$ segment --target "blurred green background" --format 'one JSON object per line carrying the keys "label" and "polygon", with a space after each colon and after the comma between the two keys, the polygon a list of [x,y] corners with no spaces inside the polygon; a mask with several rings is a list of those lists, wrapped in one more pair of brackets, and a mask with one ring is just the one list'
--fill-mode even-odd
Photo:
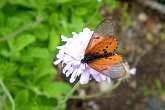
{"label": "blurred green background", "polygon": [[[81,32],[84,27],[88,27],[93,30],[94,30],[98,23],[107,17],[112,18],[117,29],[116,30],[117,35],[122,36],[120,41],[124,42],[118,46],[124,49],[119,50],[132,65],[137,67],[139,70],[136,76],[130,81],[132,85],[126,87],[126,92],[115,100],[115,101],[122,98],[124,99],[114,104],[110,105],[111,99],[109,100],[102,98],[99,103],[98,99],[85,101],[79,99],[77,100],[70,100],[62,106],[62,109],[79,110],[95,110],[87,103],[93,100],[96,105],[96,110],[103,109],[107,105],[112,106],[107,108],[112,110],[116,109],[127,110],[135,110],[137,108],[135,104],[139,101],[141,96],[142,102],[138,105],[145,109],[147,103],[150,99],[145,97],[158,96],[158,100],[165,100],[162,98],[164,95],[164,83],[161,78],[161,72],[162,70],[164,74],[164,68],[160,71],[160,69],[154,71],[154,75],[157,73],[156,77],[152,77],[150,82],[139,84],[144,86],[140,87],[140,96],[135,93],[139,86],[136,86],[139,80],[147,78],[148,75],[152,75],[153,70],[149,71],[150,72],[143,70],[145,62],[141,62],[142,57],[146,58],[145,53],[150,52],[150,56],[155,54],[154,49],[160,50],[158,53],[164,49],[163,43],[165,39],[164,28],[165,30],[164,13],[152,9],[152,7],[146,9],[147,6],[141,6],[140,2],[121,1],[113,0],[67,0],[0,0],[0,110],[14,110],[13,107],[17,110],[53,110],[55,107],[72,88],[68,81],[65,83],[58,73],[59,70],[52,64],[55,59],[55,56],[58,51],[56,47],[63,44],[60,39],[60,34],[68,37],[72,37],[72,32]],[[90,88],[91,93],[97,92],[89,85],[83,88],[84,92],[88,88]],[[135,96],[131,99],[133,96],[124,97],[124,94],[132,91]],[[164,58],[164,51],[162,56],[152,56],[158,58]],[[144,77],[138,76],[138,74],[143,74],[146,73]],[[160,60],[158,65],[164,65]],[[123,84],[118,90],[123,90]],[[160,6],[164,1],[159,1]],[[129,85],[125,81],[124,86]],[[155,64],[155,61],[148,64]],[[120,109],[119,104],[123,104]],[[96,82],[92,82],[91,84],[96,84]],[[138,45],[134,45],[139,41]],[[149,59],[146,62],[153,60]],[[150,84],[154,84],[151,87]],[[128,101],[124,101],[128,99]]]}

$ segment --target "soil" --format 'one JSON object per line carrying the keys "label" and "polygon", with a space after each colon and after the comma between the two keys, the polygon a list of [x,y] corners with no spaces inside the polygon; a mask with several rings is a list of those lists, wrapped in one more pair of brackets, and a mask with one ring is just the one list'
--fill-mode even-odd
{"label": "soil", "polygon": [[[136,3],[121,3],[118,9],[111,13],[110,13],[103,6],[101,10],[104,10],[103,16],[113,16],[112,18],[115,23],[116,30],[117,36],[120,36],[119,41],[119,46],[118,52],[122,54],[124,58],[128,61],[131,67],[136,67],[137,70],[136,75],[132,76],[128,81],[123,81],[120,86],[110,93],[102,95],[102,96],[89,99],[85,100],[79,99],[70,99],[68,102],[68,110],[165,110],[162,106],[165,101],[165,39],[161,38],[161,36],[165,35],[165,16],[160,13],[153,10],[135,2]],[[87,85],[90,87],[84,87],[84,91],[88,94],[98,93],[99,84],[94,81]],[[124,8],[127,8],[125,12],[123,12]],[[131,23],[129,25],[124,23]],[[162,102],[161,104],[158,102]]]}

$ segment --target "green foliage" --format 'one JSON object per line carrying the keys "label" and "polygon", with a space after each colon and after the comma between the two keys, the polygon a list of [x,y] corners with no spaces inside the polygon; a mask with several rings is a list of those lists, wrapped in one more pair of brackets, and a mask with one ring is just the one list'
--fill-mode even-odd
{"label": "green foliage", "polygon": [[163,33],[160,37],[163,42],[165,39],[165,35]]}
{"label": "green foliage", "polygon": [[[63,98],[71,89],[71,87],[69,84],[59,81],[54,80],[56,77],[57,71],[53,65],[53,63],[55,56],[54,54],[58,51],[56,47],[61,43],[60,38],[61,34],[71,38],[71,32],[81,32],[85,25],[86,28],[89,23],[91,27],[95,27],[102,18],[99,13],[99,8],[103,6],[105,3],[111,5],[110,12],[117,7],[118,3],[117,1],[113,1],[109,2],[109,0],[100,2],[93,0],[84,0],[80,1],[74,0],[6,0],[0,0],[0,80],[3,81],[10,94],[12,95],[17,110],[52,110]],[[11,104],[10,100],[6,96],[6,92],[1,88],[0,84],[0,109],[4,110],[11,109]],[[67,108],[65,103],[62,108],[63,109]]]}
{"label": "green foliage", "polygon": [[152,88],[146,87],[143,88],[143,95],[146,96],[160,95],[164,94],[164,90],[165,91],[161,82],[160,79],[156,78],[158,79],[155,79],[155,84]]}

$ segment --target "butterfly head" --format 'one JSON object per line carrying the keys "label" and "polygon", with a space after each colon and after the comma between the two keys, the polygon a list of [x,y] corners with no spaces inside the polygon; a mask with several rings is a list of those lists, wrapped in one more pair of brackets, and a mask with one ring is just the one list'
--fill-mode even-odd
{"label": "butterfly head", "polygon": [[93,61],[93,56],[90,54],[86,54],[82,60],[81,58],[81,63],[87,63],[88,64]]}
{"label": "butterfly head", "polygon": [[81,63],[84,63],[82,64],[87,63],[88,65],[89,62],[87,61],[89,61],[85,56],[82,60],[81,58]]}

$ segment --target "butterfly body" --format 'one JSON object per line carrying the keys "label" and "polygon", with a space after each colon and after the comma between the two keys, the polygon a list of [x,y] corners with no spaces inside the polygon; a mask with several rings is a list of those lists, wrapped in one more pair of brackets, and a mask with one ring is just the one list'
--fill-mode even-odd
{"label": "butterfly body", "polygon": [[88,66],[89,66],[97,71],[102,74],[111,78],[121,78],[125,76],[126,72],[126,71],[122,63],[122,57],[119,55],[115,53],[115,51],[117,47],[117,40],[113,33],[113,25],[110,19],[105,19],[98,25],[93,34],[86,48],[85,52],[84,57],[81,61],[81,63],[88,64]]}
{"label": "butterfly body", "polygon": [[115,55],[115,53],[113,52],[108,52],[110,53],[100,54],[96,53],[90,54],[85,54],[84,58],[81,60],[81,63],[85,63],[88,64],[100,59],[101,58],[107,58],[107,57]]}

